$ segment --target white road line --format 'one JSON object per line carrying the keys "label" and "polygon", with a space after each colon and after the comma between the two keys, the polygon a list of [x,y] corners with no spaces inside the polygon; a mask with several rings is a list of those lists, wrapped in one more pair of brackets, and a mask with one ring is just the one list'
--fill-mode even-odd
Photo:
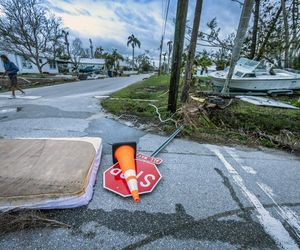
{"label": "white road line", "polygon": [[224,147],[225,151],[238,163],[239,163],[243,170],[248,173],[254,175],[258,172],[251,167],[244,164],[244,162],[235,151],[235,149],[227,147]]}
{"label": "white road line", "polygon": [[0,110],[0,114],[4,113],[15,112],[18,110],[15,108],[7,108],[9,109],[4,109]]}
{"label": "white road line", "polygon": [[278,247],[285,249],[299,249],[297,245],[283,226],[281,222],[275,218],[271,216],[269,212],[264,208],[262,204],[256,196],[246,187],[242,178],[231,164],[228,162],[217,148],[212,146],[207,146],[209,150],[211,150],[220,160],[231,175],[234,181],[241,189],[246,198],[254,205],[258,214],[257,217],[260,223],[263,227],[266,232],[273,238],[276,243]]}
{"label": "white road line", "polygon": [[[33,100],[41,98],[43,96],[25,96],[27,95],[23,96],[18,96],[17,94],[16,99],[24,99]],[[0,95],[0,98],[8,98],[12,95]]]}
{"label": "white road line", "polygon": [[296,213],[294,211],[287,207],[283,206],[283,207],[278,204],[274,199],[274,196],[273,191],[268,185],[258,182],[257,183],[257,184],[272,201],[276,206],[275,208],[277,213],[293,228],[294,232],[300,240],[300,220]]}
{"label": "white road line", "polygon": [[[279,216],[281,216],[291,227],[294,231],[295,235],[300,239],[300,219],[296,213],[291,209],[287,207],[284,206],[282,207],[275,201],[273,192],[272,188],[265,184],[261,182],[256,182],[257,184],[261,189],[272,201],[275,205],[276,207],[275,209]],[[226,151],[236,162],[240,164],[240,165],[247,173],[254,174],[254,170],[256,175],[256,171],[255,170],[247,169],[247,166],[244,165],[244,162],[239,156],[234,148],[227,147],[223,147]]]}

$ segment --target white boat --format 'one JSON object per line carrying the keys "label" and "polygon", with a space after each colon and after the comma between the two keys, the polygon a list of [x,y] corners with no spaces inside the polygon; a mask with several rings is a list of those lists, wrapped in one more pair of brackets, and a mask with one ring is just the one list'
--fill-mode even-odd
{"label": "white boat", "polygon": [[[260,62],[243,58],[242,58],[237,62],[231,82],[229,87],[231,92],[266,92],[270,93],[275,92],[285,92],[300,89],[300,75],[285,70],[279,69],[275,69],[271,67],[267,67],[263,61]],[[214,88],[219,91],[223,88],[228,72],[228,68],[223,71],[218,71],[210,73],[209,76],[211,77]]]}

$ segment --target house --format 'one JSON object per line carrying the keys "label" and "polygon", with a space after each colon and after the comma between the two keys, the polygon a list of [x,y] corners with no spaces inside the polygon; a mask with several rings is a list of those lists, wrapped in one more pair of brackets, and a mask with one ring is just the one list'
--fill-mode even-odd
{"label": "house", "polygon": [[[4,54],[8,56],[9,60],[10,60],[15,63],[18,67],[20,71],[17,73],[22,74],[35,73],[39,73],[37,66],[32,63],[27,59],[26,60],[23,56],[11,53],[6,53],[2,51],[0,54]],[[57,74],[58,72],[58,68],[56,60],[50,61],[44,57],[39,58],[41,64],[42,63],[48,62],[43,66],[43,72],[53,74]],[[0,63],[0,73],[4,73],[5,69],[3,63]]]}

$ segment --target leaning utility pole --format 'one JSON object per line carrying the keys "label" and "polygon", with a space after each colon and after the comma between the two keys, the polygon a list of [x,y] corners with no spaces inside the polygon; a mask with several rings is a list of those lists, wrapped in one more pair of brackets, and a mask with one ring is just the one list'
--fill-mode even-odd
{"label": "leaning utility pole", "polygon": [[172,59],[171,72],[170,85],[169,89],[168,110],[175,114],[176,110],[177,104],[178,91],[180,76],[181,65],[185,31],[187,13],[188,9],[188,0],[177,0],[177,6],[176,21],[174,39],[174,47]]}
{"label": "leaning utility pole", "polygon": [[229,96],[229,87],[234,71],[234,69],[239,58],[243,43],[244,43],[245,37],[248,27],[252,11],[254,4],[254,0],[248,0],[244,2],[242,12],[240,18],[239,24],[236,36],[234,41],[234,45],[232,50],[232,54],[230,62],[230,65],[226,80],[222,90],[221,93],[226,96]]}

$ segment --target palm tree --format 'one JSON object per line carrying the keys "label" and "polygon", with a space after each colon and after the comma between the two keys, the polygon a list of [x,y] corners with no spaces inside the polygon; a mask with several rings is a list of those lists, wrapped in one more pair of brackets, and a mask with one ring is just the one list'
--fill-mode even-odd
{"label": "palm tree", "polygon": [[91,37],[89,40],[90,46],[90,58],[94,58],[93,44]]}
{"label": "palm tree", "polygon": [[123,56],[119,53],[118,53],[117,49],[113,49],[112,51],[112,55],[114,62],[114,67],[117,68],[119,67],[119,63],[120,59],[122,61],[124,61],[124,60]]}
{"label": "palm tree", "polygon": [[103,50],[102,46],[98,47],[97,47],[95,51],[95,58],[103,58],[103,54],[104,48]]}
{"label": "palm tree", "polygon": [[132,35],[128,37],[127,46],[129,46],[131,44],[133,50],[132,55],[132,71],[134,67],[134,51],[136,46],[138,46],[140,49],[141,44],[139,40],[132,34]]}
{"label": "palm tree", "polygon": [[239,58],[243,43],[244,43],[245,37],[248,27],[251,15],[252,10],[254,5],[254,0],[247,0],[249,1],[244,1],[242,12],[240,18],[239,24],[235,40],[234,41],[234,45],[232,50],[232,54],[231,58],[230,65],[226,80],[221,93],[224,95],[229,95],[229,87],[234,71],[234,69]]}

